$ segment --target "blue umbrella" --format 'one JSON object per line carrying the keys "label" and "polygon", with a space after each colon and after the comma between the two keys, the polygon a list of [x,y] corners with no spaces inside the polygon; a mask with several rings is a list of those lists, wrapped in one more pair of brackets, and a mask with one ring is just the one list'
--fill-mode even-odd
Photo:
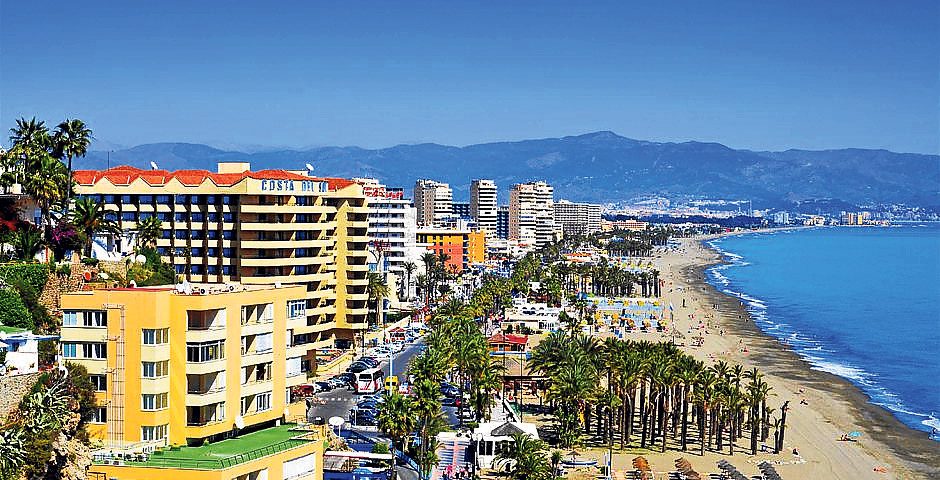
{"label": "blue umbrella", "polygon": [[847,434],[850,437],[859,437],[862,435],[861,432],[857,431],[853,431]]}

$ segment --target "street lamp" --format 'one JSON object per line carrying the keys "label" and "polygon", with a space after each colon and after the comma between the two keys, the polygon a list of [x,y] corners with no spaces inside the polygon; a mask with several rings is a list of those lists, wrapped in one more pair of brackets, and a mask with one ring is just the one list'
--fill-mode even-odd
{"label": "street lamp", "polygon": [[472,469],[472,473],[471,478],[475,480],[479,460],[480,442],[483,438],[483,434],[480,432],[475,432],[471,434],[471,439],[474,443],[474,448],[473,457],[471,465]]}

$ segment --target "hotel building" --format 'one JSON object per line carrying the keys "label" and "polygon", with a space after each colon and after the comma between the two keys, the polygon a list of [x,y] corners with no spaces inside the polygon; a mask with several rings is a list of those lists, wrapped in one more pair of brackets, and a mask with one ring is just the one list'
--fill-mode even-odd
{"label": "hotel building", "polygon": [[554,216],[556,224],[561,226],[565,235],[586,235],[597,231],[601,229],[601,205],[597,204],[583,203],[576,203],[565,200],[561,200],[558,202],[554,203]]}
{"label": "hotel building", "polygon": [[420,227],[432,227],[448,219],[453,216],[452,203],[452,189],[448,184],[426,179],[421,179],[416,182],[414,190],[414,205],[416,209],[417,217],[417,225]]}
{"label": "hotel building", "polygon": [[416,211],[410,200],[405,197],[403,188],[388,188],[375,179],[367,178],[356,178],[355,181],[363,186],[363,192],[368,202],[368,230],[369,244],[372,255],[370,263],[378,262],[381,255],[384,266],[380,270],[394,273],[400,276],[404,270],[404,264],[409,261],[418,263],[420,254],[416,244]]}
{"label": "hotel building", "polygon": [[[319,427],[301,428],[281,423],[305,418],[305,401],[292,402],[289,389],[306,381],[301,365],[308,347],[293,343],[293,332],[306,327],[306,288],[301,285],[279,287],[235,284],[193,284],[186,287],[157,287],[102,289],[62,295],[61,353],[65,360],[86,366],[93,386],[98,407],[88,429],[91,437],[102,445],[89,469],[89,478],[128,479],[192,478],[201,479],[322,478],[323,433]],[[226,455],[205,453],[207,443]]]}
{"label": "hotel building", "polygon": [[553,187],[544,182],[540,181],[514,185],[510,192],[509,217],[509,239],[531,246],[539,247],[551,242],[555,237],[557,228],[554,220],[553,193]]}
{"label": "hotel building", "polygon": [[471,215],[476,221],[479,228],[486,230],[490,236],[495,237],[497,233],[497,188],[494,180],[480,179],[475,179],[471,181],[470,192],[470,205]]}
{"label": "hotel building", "polygon": [[366,327],[367,302],[368,210],[361,185],[346,179],[309,177],[306,173],[275,170],[250,171],[248,163],[220,163],[218,173],[201,170],[164,171],[139,169],[125,166],[102,171],[74,171],[76,194],[103,202],[108,216],[115,220],[125,234],[116,241],[118,249],[131,252],[140,221],[150,217],[160,218],[162,229],[155,248],[180,276],[192,282],[237,282],[248,285],[303,284],[306,289],[306,325],[293,331],[293,344],[305,344],[311,351],[309,369],[316,368],[312,353],[318,348],[332,347],[347,348]]}

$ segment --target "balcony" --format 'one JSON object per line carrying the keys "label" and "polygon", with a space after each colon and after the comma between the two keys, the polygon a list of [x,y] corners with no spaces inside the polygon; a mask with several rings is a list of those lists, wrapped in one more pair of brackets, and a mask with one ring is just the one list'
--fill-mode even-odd
{"label": "balcony", "polygon": [[202,375],[224,371],[226,370],[226,362],[224,358],[201,362],[186,362],[186,375]]}
{"label": "balcony", "polygon": [[210,390],[203,392],[188,392],[186,396],[186,406],[205,406],[222,402],[226,400],[226,393],[224,387],[221,388]]}

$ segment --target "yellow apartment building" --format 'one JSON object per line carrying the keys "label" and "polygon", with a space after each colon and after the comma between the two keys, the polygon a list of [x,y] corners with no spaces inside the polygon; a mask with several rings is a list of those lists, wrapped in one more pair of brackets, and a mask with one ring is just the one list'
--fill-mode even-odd
{"label": "yellow apartment building", "polygon": [[300,365],[307,347],[292,343],[293,331],[306,325],[306,287],[299,285],[278,287],[261,285],[193,284],[186,287],[152,287],[85,291],[62,295],[63,324],[60,343],[62,359],[86,366],[95,389],[98,406],[88,432],[103,446],[89,472],[117,479],[169,478],[168,470],[186,470],[184,478],[241,479],[286,478],[284,471],[301,472],[295,478],[322,478],[322,470],[318,476],[309,476],[322,464],[323,444],[319,429],[299,430],[282,422],[304,417],[305,402],[291,403],[290,388],[306,381]]}
{"label": "yellow apartment building", "polygon": [[367,301],[368,209],[361,185],[346,179],[310,177],[306,172],[278,170],[251,171],[248,163],[220,163],[217,173],[201,170],[146,170],[123,166],[101,171],[87,170],[74,172],[76,195],[103,202],[108,215],[122,228],[122,235],[95,237],[95,251],[127,254],[138,246],[139,224],[149,217],[161,220],[161,230],[155,246],[165,261],[171,263],[179,276],[189,281],[214,283],[237,282],[246,285],[303,284],[306,288],[306,323],[294,330],[293,344],[308,346],[308,354],[304,360],[304,371],[316,369],[316,348],[350,348],[366,327]]}

